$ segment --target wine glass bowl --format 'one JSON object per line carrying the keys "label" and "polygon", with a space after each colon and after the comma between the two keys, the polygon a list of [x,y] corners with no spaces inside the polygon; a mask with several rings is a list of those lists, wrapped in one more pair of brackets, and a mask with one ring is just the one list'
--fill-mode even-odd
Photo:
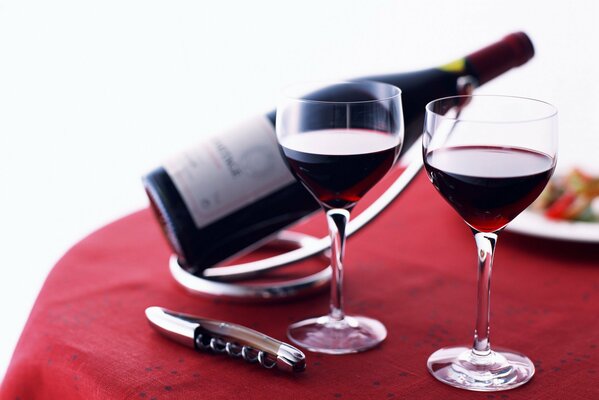
{"label": "wine glass bowl", "polygon": [[291,172],[317,200],[326,213],[331,241],[331,264],[332,270],[330,311],[328,315],[308,319],[291,325],[288,330],[288,335],[293,342],[312,351],[333,354],[344,354],[367,350],[375,346],[385,339],[387,333],[383,324],[369,317],[345,315],[342,291],[344,264],[345,229],[352,209],[365,193],[379,181],[391,168],[399,155],[403,138],[403,120],[401,106],[401,92],[397,87],[377,82],[342,82],[322,85],[300,85],[289,88],[277,109],[276,131],[281,153]]}
{"label": "wine glass bowl", "polygon": [[478,263],[477,313],[473,347],[464,346],[440,349],[429,357],[427,366],[433,376],[446,384],[465,389],[479,391],[496,391],[514,388],[527,382],[534,375],[534,365],[527,357],[515,351],[491,349],[489,337],[490,283],[495,247],[499,232],[512,220],[535,200],[547,184],[555,168],[557,159],[557,111],[554,106],[538,100],[507,96],[457,96],[436,100],[427,105],[423,138],[423,159],[427,174],[434,187],[473,231],[477,248]]}

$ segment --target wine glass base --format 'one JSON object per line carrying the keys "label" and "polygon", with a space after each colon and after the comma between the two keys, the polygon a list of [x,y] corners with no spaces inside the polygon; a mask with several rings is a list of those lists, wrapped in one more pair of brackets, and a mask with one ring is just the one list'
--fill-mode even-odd
{"label": "wine glass base", "polygon": [[502,349],[493,351],[487,356],[475,355],[470,347],[441,348],[430,356],[427,363],[428,370],[438,380],[452,386],[463,389],[475,391],[498,391],[512,389],[522,385],[530,380],[534,374],[535,370],[533,363],[525,356],[514,351]]}
{"label": "wine glass base", "polygon": [[346,316],[339,321],[327,316],[309,319],[292,324],[288,329],[288,336],[295,344],[314,352],[330,354],[346,354],[364,351],[374,347],[383,341],[387,335],[387,331],[383,324],[376,320],[361,316]]}

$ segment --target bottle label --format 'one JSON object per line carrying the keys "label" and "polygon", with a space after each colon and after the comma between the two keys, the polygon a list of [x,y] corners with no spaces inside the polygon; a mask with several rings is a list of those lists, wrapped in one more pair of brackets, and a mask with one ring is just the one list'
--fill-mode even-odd
{"label": "bottle label", "polygon": [[273,125],[266,116],[258,116],[219,134],[208,138],[197,145],[166,161],[163,166],[181,195],[198,229],[218,220],[295,181],[285,164],[280,154]]}

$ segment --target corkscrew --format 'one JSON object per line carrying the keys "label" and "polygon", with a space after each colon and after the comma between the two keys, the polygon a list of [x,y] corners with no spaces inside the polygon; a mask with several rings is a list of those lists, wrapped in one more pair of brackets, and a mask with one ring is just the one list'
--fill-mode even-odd
{"label": "corkscrew", "polygon": [[234,358],[241,358],[250,363],[257,363],[268,369],[275,367],[292,372],[300,372],[306,369],[305,355],[298,349],[288,344],[246,327],[228,322],[212,320],[191,315],[178,313],[159,307],[150,307],[145,310],[146,316],[152,327],[168,338],[199,351],[205,351],[226,354]]}

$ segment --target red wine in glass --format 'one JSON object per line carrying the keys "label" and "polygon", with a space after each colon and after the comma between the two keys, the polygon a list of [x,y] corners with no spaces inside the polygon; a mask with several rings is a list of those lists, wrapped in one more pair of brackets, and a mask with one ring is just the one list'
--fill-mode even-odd
{"label": "red wine in glass", "polygon": [[399,138],[386,134],[370,130],[356,129],[325,129],[287,137],[281,143],[281,149],[291,171],[325,207],[351,209],[359,199],[387,173],[395,161],[399,151],[400,143]]}
{"label": "red wine in glass", "polygon": [[554,169],[554,159],[548,155],[537,151],[520,148],[489,146],[461,146],[437,149],[428,153],[424,159],[426,169],[433,185],[470,226],[482,232],[494,232],[504,227],[536,199],[550,179]]}

